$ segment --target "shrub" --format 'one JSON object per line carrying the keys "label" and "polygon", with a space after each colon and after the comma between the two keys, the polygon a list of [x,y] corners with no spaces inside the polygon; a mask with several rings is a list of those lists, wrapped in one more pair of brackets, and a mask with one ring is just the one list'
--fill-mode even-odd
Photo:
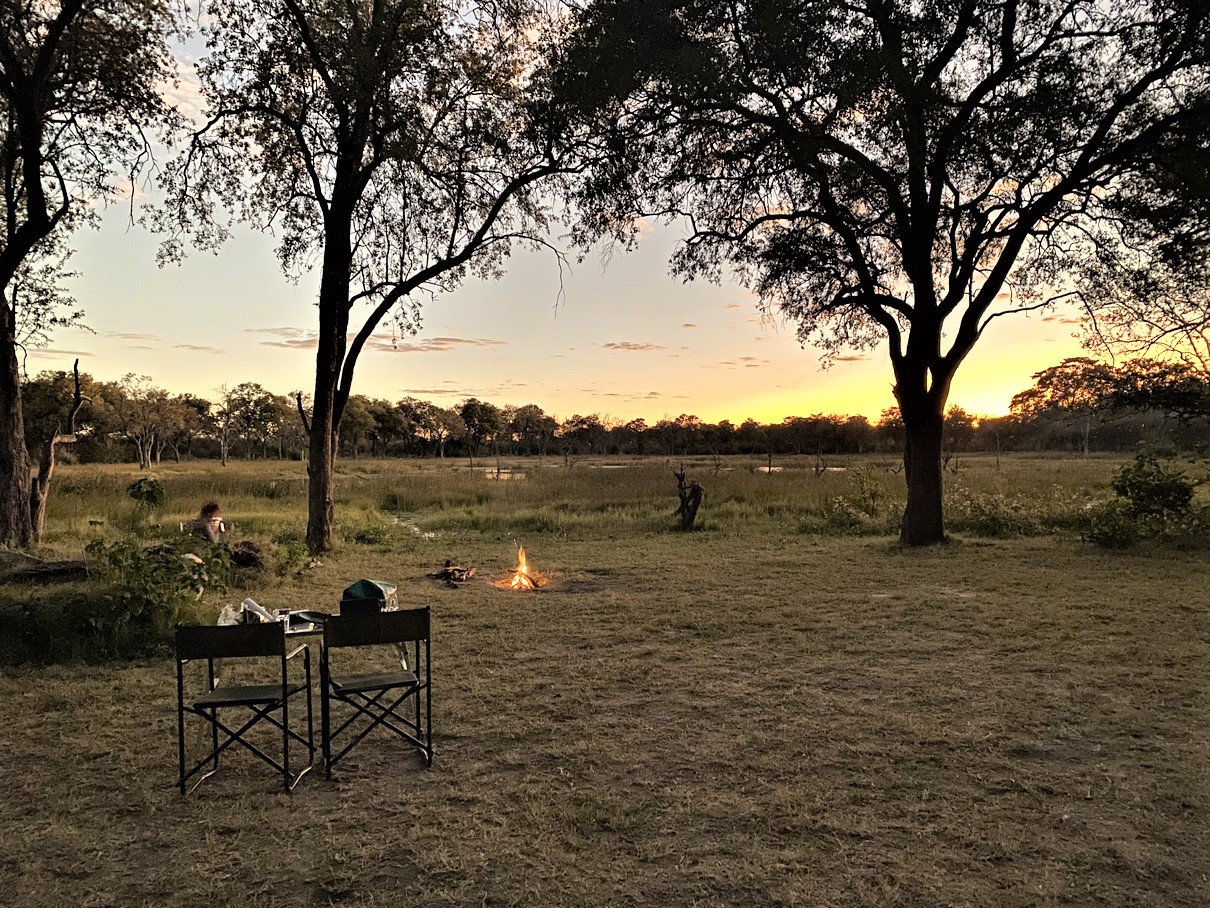
{"label": "shrub", "polygon": [[382,499],[379,506],[382,511],[393,513],[401,513],[410,511],[413,506],[408,496],[395,491],[392,491],[385,494]]}
{"label": "shrub", "polygon": [[877,517],[889,497],[884,487],[869,467],[860,467],[850,471],[849,476],[851,483],[855,488],[852,496],[847,499],[851,504],[868,517]]}
{"label": "shrub", "polygon": [[273,552],[273,568],[276,575],[281,577],[300,571],[308,559],[308,550],[305,542],[299,539],[285,538],[275,544]]}
{"label": "shrub", "polygon": [[1190,508],[1194,490],[1194,484],[1185,477],[1182,471],[1165,468],[1153,455],[1140,453],[1133,462],[1122,467],[1110,483],[1117,495],[1127,500],[1129,509],[1135,515],[1141,517],[1161,517],[1168,514],[1184,512]]}
{"label": "shrub", "polygon": [[347,542],[359,545],[381,546],[385,545],[391,541],[393,534],[390,526],[372,519],[355,519],[344,522],[340,527],[341,535]]}
{"label": "shrub", "polygon": [[132,636],[152,642],[166,640],[186,604],[195,599],[208,580],[206,558],[198,562],[182,556],[167,546],[145,549],[135,540],[121,540],[110,545],[99,539],[85,547],[102,586],[98,594],[80,604],[79,614],[64,616],[78,626],[90,628],[116,652],[121,646],[124,637]]}
{"label": "shrub", "polygon": [[1162,536],[1165,542],[1171,546],[1177,548],[1204,550],[1210,546],[1210,508],[1200,508],[1171,513],[1165,516],[1162,527]]}
{"label": "shrub", "polygon": [[149,477],[143,477],[130,484],[127,489],[127,495],[143,507],[149,510],[160,507],[166,499],[166,493],[161,483],[156,479]]}
{"label": "shrub", "polygon": [[1119,549],[1127,548],[1137,543],[1144,535],[1143,524],[1124,501],[1117,500],[1108,503],[1093,511],[1089,527],[1085,535],[1086,540],[1104,548]]}
{"label": "shrub", "polygon": [[1085,539],[1106,548],[1125,548],[1146,539],[1155,539],[1175,546],[1203,548],[1210,543],[1210,522],[1204,509],[1197,511],[1191,509],[1194,485],[1181,471],[1164,467],[1152,454],[1139,454],[1132,462],[1122,467],[1110,483],[1119,498],[1095,510]]}
{"label": "shrub", "polygon": [[889,512],[876,510],[871,514],[870,500],[841,494],[824,500],[822,511],[822,523],[809,516],[798,524],[798,532],[803,533],[817,532],[829,535],[862,535],[888,533],[894,531],[894,523]]}
{"label": "shrub", "polygon": [[956,529],[970,531],[980,536],[1002,538],[1033,535],[1040,533],[1042,529],[1041,522],[1036,514],[1031,512],[1027,501],[1000,493],[981,493],[959,488],[948,498],[947,509],[951,526]]}

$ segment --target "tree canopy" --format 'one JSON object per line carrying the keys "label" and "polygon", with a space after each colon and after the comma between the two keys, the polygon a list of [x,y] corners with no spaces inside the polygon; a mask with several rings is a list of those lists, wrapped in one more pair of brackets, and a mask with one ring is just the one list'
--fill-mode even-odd
{"label": "tree canopy", "polygon": [[118,193],[115,175],[122,175],[130,194],[150,155],[150,131],[174,124],[173,112],[161,91],[174,72],[165,40],[174,22],[167,0],[61,0],[57,2],[0,1],[0,192],[3,196],[3,230],[0,234],[0,545],[28,547],[35,541],[35,525],[28,506],[31,476],[23,429],[19,351],[22,342],[65,316],[55,310],[66,301],[56,281],[62,276],[63,233],[96,216],[92,203]]}
{"label": "tree canopy", "polygon": [[577,38],[563,52],[553,78],[570,114],[611,137],[612,166],[597,168],[578,194],[586,235],[632,235],[636,215],[687,218],[692,233],[674,257],[674,270],[689,277],[737,272],[767,306],[796,320],[801,338],[831,351],[885,345],[907,434],[908,503],[900,535],[909,544],[942,540],[940,448],[945,405],[956,370],[997,317],[1042,307],[1074,289],[1058,265],[1096,252],[1098,222],[1128,217],[1118,193],[1152,171],[1158,150],[1202,131],[1208,114],[1208,10],[1192,0],[872,0],[843,4],[824,0],[597,0],[579,10]]}
{"label": "tree canopy", "polygon": [[320,264],[315,388],[311,424],[309,547],[316,552],[330,547],[332,464],[358,358],[390,315],[395,334],[415,328],[422,299],[455,287],[468,272],[497,276],[514,242],[538,242],[547,217],[537,185],[576,166],[531,113],[531,73],[544,30],[538,4],[527,2],[479,4],[462,0],[382,0],[353,4],[340,0],[279,0],[255,5],[236,0],[207,0],[209,54],[197,67],[208,111],[169,182],[170,199],[162,220],[178,237],[164,248],[169,257],[181,254],[186,233],[204,246],[220,243],[228,233],[224,210],[279,235],[278,255],[285,271],[294,274]]}

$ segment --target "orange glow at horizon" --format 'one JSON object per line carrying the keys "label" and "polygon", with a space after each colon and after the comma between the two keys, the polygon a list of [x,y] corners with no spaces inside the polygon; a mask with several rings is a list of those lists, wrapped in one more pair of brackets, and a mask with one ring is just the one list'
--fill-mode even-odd
{"label": "orange glow at horizon", "polygon": [[[894,376],[883,351],[875,350],[863,362],[845,362],[824,370],[815,369],[809,355],[804,355],[801,382],[759,394],[731,393],[723,382],[719,387],[700,386],[701,400],[711,402],[697,410],[684,409],[711,424],[725,419],[737,425],[750,418],[764,425],[777,424],[789,417],[818,414],[837,416],[862,415],[875,424],[884,410],[898,406],[893,393]],[[1089,355],[1076,338],[1069,334],[1039,338],[1036,323],[1023,318],[977,346],[959,367],[951,387],[947,407],[957,406],[976,417],[1007,416],[1013,396],[1033,385],[1032,375],[1073,356]]]}

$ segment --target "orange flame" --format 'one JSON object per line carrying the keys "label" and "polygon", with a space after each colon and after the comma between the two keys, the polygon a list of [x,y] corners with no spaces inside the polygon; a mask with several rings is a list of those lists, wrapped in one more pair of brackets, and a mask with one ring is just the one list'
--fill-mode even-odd
{"label": "orange flame", "polygon": [[535,570],[529,566],[524,547],[518,546],[518,565],[512,577],[497,581],[494,585],[499,588],[506,589],[535,589],[544,585],[547,581]]}

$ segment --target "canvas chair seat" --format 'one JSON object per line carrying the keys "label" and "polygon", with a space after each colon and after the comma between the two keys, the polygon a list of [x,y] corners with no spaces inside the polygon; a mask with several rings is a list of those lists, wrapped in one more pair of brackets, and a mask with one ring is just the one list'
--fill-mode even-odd
{"label": "canvas chair seat", "polygon": [[391,689],[417,684],[416,673],[404,671],[392,673],[380,674],[353,675],[342,678],[331,678],[330,682],[334,690],[348,693],[379,689]]}
{"label": "canvas chair seat", "polygon": [[[193,706],[198,709],[225,706],[248,706],[278,702],[282,699],[283,693],[281,686],[277,684],[245,685],[219,686],[208,694],[194,701]],[[306,686],[302,684],[291,684],[286,687],[285,697],[289,697],[302,691]]]}

